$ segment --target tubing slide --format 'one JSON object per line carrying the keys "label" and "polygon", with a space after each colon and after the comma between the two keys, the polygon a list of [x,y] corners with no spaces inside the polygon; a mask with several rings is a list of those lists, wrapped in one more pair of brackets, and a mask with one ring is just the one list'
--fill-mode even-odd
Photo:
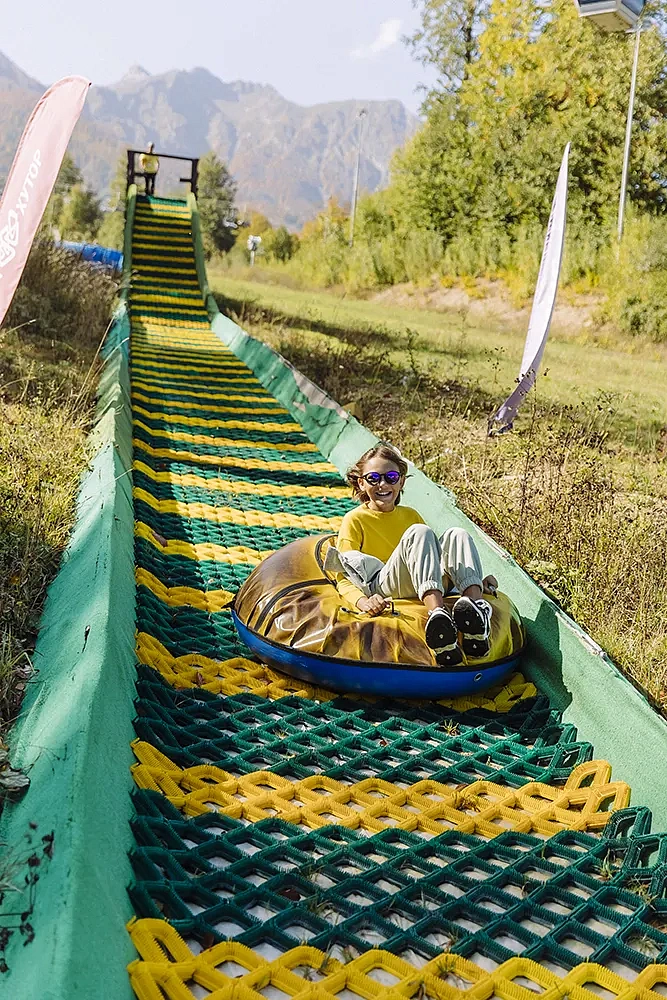
{"label": "tubing slide", "polygon": [[233,627],[227,601],[264,555],[305,534],[335,531],[350,502],[340,472],[374,440],[371,434],[283,359],[219,313],[207,287],[196,202],[140,198],[129,188],[124,269],[134,278],[117,311],[106,347],[93,459],[81,487],[77,524],[61,570],[49,594],[36,654],[38,673],[13,734],[12,759],[31,774],[32,787],[20,802],[4,807],[0,840],[10,846],[10,879],[21,892],[5,892],[0,928],[10,928],[0,994],[17,1000],[152,1000],[276,1000],[505,998],[658,998],[667,988],[667,835],[650,831],[667,827],[667,726],[593,642],[550,602],[519,568],[457,509],[454,498],[416,471],[405,493],[436,529],[465,525],[526,619],[530,645],[524,671],[500,690],[443,704],[356,700],[307,686],[250,660]]}

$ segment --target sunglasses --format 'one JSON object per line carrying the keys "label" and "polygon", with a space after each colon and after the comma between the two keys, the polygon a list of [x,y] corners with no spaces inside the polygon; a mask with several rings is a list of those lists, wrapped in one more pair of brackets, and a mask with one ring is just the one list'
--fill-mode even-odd
{"label": "sunglasses", "polygon": [[371,485],[379,485],[383,480],[389,485],[394,486],[400,481],[401,477],[400,471],[391,470],[383,474],[376,472],[372,472],[358,477]]}

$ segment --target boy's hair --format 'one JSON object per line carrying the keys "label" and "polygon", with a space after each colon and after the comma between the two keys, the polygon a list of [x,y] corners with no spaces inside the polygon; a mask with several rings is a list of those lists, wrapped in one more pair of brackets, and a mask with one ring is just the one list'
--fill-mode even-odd
{"label": "boy's hair", "polygon": [[[369,498],[363,484],[362,476],[364,467],[372,458],[378,457],[390,462],[396,466],[400,472],[401,476],[405,477],[408,472],[408,464],[396,450],[390,446],[381,443],[367,450],[347,472],[346,479],[352,489],[354,498],[361,504],[368,502]],[[400,503],[401,495],[400,492],[396,500],[396,504]]]}

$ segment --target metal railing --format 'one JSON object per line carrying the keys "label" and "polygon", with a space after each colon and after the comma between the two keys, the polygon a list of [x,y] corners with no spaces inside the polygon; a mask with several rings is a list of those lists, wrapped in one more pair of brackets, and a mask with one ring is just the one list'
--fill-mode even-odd
{"label": "metal railing", "polygon": [[[180,177],[179,181],[183,183],[189,183],[191,192],[197,197],[198,172],[199,158],[195,158],[179,156],[172,154],[167,154],[156,152],[150,154],[160,159],[180,160],[191,164],[191,173],[189,177]],[[144,176],[143,172],[137,169],[135,163],[135,157],[147,152],[145,150],[141,150],[127,149],[127,182],[128,186],[134,183],[136,178]]]}

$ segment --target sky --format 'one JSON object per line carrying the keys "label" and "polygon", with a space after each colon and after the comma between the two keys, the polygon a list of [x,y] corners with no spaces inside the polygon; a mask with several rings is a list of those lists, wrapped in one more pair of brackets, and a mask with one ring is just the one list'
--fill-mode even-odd
{"label": "sky", "polygon": [[117,0],[108,3],[101,0],[56,0],[34,4],[3,4],[0,50],[28,74],[47,84],[67,74],[82,74],[97,84],[115,83],[132,65],[139,64],[154,75],[172,69],[204,67],[226,81],[241,79],[270,84],[290,100],[303,105],[353,98],[366,100],[396,98],[416,112],[420,103],[419,83],[430,83],[431,75],[415,61],[401,39],[417,27],[420,20],[411,0],[186,0]]}

